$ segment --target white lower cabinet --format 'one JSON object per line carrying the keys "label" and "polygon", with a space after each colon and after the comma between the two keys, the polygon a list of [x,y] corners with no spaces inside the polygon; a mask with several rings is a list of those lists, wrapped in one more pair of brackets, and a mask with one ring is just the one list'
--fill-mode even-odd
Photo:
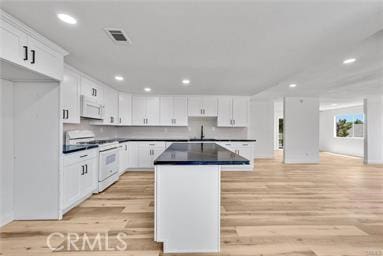
{"label": "white lower cabinet", "polygon": [[120,149],[119,158],[119,173],[120,175],[124,173],[129,167],[129,155],[130,157],[129,143],[127,142],[123,143],[120,143],[121,151]]}
{"label": "white lower cabinet", "polygon": [[63,158],[64,165],[62,178],[62,204],[61,208],[63,213],[68,211],[80,203],[91,195],[97,188],[97,176],[98,172],[97,159],[97,149],[92,149],[90,150],[82,151],[64,155],[64,160]]}
{"label": "white lower cabinet", "polygon": [[221,170],[253,170],[254,164],[254,142],[220,142],[216,144],[218,144],[227,149],[249,160],[251,165],[235,166],[227,165],[222,166]]}
{"label": "white lower cabinet", "polygon": [[154,166],[153,162],[165,149],[165,142],[140,142],[138,146],[138,168],[153,168]]}

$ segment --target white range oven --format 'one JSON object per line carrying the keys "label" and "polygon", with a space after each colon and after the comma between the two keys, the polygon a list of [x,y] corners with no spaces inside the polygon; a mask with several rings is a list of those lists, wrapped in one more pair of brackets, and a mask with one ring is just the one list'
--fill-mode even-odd
{"label": "white range oven", "polygon": [[72,131],[66,131],[66,145],[75,144],[97,144],[99,151],[99,159],[98,166],[99,164],[98,183],[98,193],[104,190],[118,180],[119,176],[119,156],[120,146],[118,141],[113,139],[100,140],[96,140],[93,132],[85,130],[76,130]]}

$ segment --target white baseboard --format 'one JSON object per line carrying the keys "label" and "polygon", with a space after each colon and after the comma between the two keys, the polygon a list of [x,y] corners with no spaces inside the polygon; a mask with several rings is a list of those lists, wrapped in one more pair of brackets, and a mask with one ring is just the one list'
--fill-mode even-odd
{"label": "white baseboard", "polygon": [[13,221],[14,219],[14,214],[15,213],[11,212],[5,215],[0,217],[0,227],[1,227]]}
{"label": "white baseboard", "polygon": [[365,164],[370,164],[374,165],[377,164],[378,165],[383,164],[383,161],[381,160],[367,160],[369,161],[364,161]]}

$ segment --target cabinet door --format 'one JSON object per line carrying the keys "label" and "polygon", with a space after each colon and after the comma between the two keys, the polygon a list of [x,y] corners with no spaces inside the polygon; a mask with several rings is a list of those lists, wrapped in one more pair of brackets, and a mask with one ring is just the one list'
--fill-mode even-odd
{"label": "cabinet door", "polygon": [[187,97],[181,96],[175,96],[174,99],[173,107],[174,117],[174,122],[173,126],[188,126],[188,112]]}
{"label": "cabinet door", "polygon": [[169,126],[170,126],[174,125],[174,102],[173,97],[160,97],[160,125]]}
{"label": "cabinet door", "polygon": [[24,46],[27,46],[27,36],[21,31],[15,28],[3,20],[0,23],[0,39],[1,37],[0,44],[0,58],[4,59],[17,64],[24,65],[25,59],[27,53],[25,51]]}
{"label": "cabinet door", "polygon": [[104,123],[107,124],[117,124],[119,123],[118,116],[118,92],[115,90],[109,87],[105,86],[104,89],[104,96],[103,94],[104,102]]}
{"label": "cabinet door", "polygon": [[94,99],[99,103],[102,103],[103,97],[103,92],[102,87],[97,84],[93,81],[85,77],[81,77],[81,95],[86,95],[84,96],[90,97]]}
{"label": "cabinet door", "polygon": [[137,168],[138,166],[138,143],[136,142],[128,142],[128,156],[129,154],[128,163],[128,168]]}
{"label": "cabinet door", "polygon": [[81,197],[93,192],[94,191],[97,184],[95,184],[95,175],[97,174],[96,163],[96,159],[92,159],[85,161],[81,164],[85,166],[85,170],[83,175],[82,176],[80,172],[80,189]]}
{"label": "cabinet door", "polygon": [[63,207],[64,209],[68,207],[79,199],[81,195],[80,192],[80,177],[82,172],[83,164],[76,163],[68,166],[65,166],[63,170]]}
{"label": "cabinet door", "polygon": [[139,146],[139,148],[138,153],[139,151],[138,158],[138,167],[141,168],[148,168],[152,167],[153,163],[153,157],[152,152],[150,147],[144,146]]}
{"label": "cabinet door", "polygon": [[233,114],[234,126],[237,127],[246,127],[248,124],[248,98],[240,97],[236,97],[234,98],[233,99]]}
{"label": "cabinet door", "polygon": [[64,69],[64,75],[63,80],[61,83],[61,99],[62,113],[63,123],[75,123],[80,124],[80,75],[68,69]]}
{"label": "cabinet door", "polygon": [[196,96],[191,96],[193,97],[188,97],[188,116],[203,116],[202,113],[202,109],[203,101],[202,97]]}
{"label": "cabinet door", "polygon": [[232,111],[233,107],[233,101],[231,97],[220,97],[218,100],[218,111],[217,126],[222,127],[231,127],[233,124]]}
{"label": "cabinet door", "polygon": [[132,96],[129,94],[119,92],[119,104],[118,108],[119,116],[119,123],[123,125],[131,125],[132,111]]}
{"label": "cabinet door", "polygon": [[239,147],[237,148],[238,152],[239,155],[249,160],[251,165],[253,164],[253,160],[254,156],[253,147],[251,146],[246,146],[242,147]]}
{"label": "cabinet door", "polygon": [[33,70],[43,74],[61,81],[63,74],[63,65],[64,63],[63,56],[59,54],[44,44],[38,41],[31,37],[28,37],[29,57],[29,63],[28,67]]}
{"label": "cabinet door", "polygon": [[203,98],[203,114],[204,116],[208,116],[212,117],[217,116],[218,110],[218,98],[216,97],[211,96],[207,96]]}
{"label": "cabinet door", "polygon": [[132,99],[132,124],[135,125],[145,125],[146,121],[146,97],[140,96],[133,96]]}
{"label": "cabinet door", "polygon": [[123,173],[128,167],[129,169],[129,143],[124,143],[120,144],[121,148],[119,156],[119,161],[120,173]]}
{"label": "cabinet door", "polygon": [[159,119],[160,114],[159,107],[160,109],[159,98],[160,97],[147,97],[147,112],[146,110],[147,125],[159,125],[160,117]]}

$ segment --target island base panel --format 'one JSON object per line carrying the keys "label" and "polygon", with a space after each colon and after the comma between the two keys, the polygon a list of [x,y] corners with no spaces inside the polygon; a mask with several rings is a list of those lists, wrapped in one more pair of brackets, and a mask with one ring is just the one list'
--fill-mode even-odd
{"label": "island base panel", "polygon": [[220,248],[220,166],[214,165],[155,165],[155,241],[164,243],[164,253],[219,252]]}

